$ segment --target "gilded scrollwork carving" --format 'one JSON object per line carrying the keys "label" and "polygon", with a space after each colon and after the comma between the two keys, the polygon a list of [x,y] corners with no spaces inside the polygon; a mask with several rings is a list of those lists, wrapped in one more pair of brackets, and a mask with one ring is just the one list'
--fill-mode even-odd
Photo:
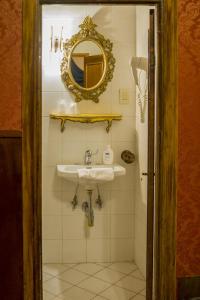
{"label": "gilded scrollwork carving", "polygon": [[[75,101],[78,102],[84,99],[87,100],[91,100],[95,102],[99,102],[99,97],[106,89],[108,82],[112,80],[115,66],[115,59],[112,53],[112,49],[113,45],[109,39],[105,39],[103,35],[97,32],[96,29],[97,25],[93,23],[92,18],[87,16],[83,22],[83,23],[79,25],[80,29],[78,33],[74,35],[64,43],[64,54],[63,59],[61,65],[61,76],[63,81],[68,89],[73,93],[75,97]],[[85,41],[94,43],[100,50],[102,54],[103,60],[103,68],[102,75],[99,81],[94,86],[90,87],[85,87],[81,86],[75,81],[71,71],[71,66],[72,54],[75,48],[82,42],[87,42]]]}

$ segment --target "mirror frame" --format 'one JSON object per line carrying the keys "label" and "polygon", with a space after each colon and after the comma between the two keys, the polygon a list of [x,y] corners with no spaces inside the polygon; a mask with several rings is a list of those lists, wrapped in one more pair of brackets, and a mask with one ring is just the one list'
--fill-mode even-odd
{"label": "mirror frame", "polygon": [[[97,32],[96,29],[97,25],[93,23],[91,16],[87,16],[84,20],[82,24],[79,25],[80,31],[65,42],[63,47],[64,51],[63,59],[61,65],[61,76],[64,83],[70,92],[74,94],[76,103],[82,100],[91,100],[97,103],[99,102],[99,97],[106,89],[108,82],[112,80],[115,66],[115,59],[112,53],[113,43],[109,39],[105,39],[103,35]],[[77,84],[72,76],[71,71],[70,63],[73,51],[77,45],[85,41],[90,41],[95,43],[101,50],[103,54],[104,65],[104,69],[103,74],[100,80],[94,87],[88,88],[84,88]]]}

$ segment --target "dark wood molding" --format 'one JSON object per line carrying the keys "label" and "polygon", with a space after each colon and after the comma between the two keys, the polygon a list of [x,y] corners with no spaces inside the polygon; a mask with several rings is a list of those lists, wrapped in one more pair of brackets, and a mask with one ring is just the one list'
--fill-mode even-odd
{"label": "dark wood molding", "polygon": [[0,245],[1,273],[0,295],[1,300],[19,300],[23,299],[23,244],[22,221],[22,146],[22,141],[21,137],[18,133],[9,131],[0,131],[0,189],[1,193],[0,200],[0,210],[1,214],[0,221]]}
{"label": "dark wood molding", "polygon": [[177,155],[178,126],[177,123],[177,73],[178,69],[177,58],[177,1],[173,0],[164,0],[162,5],[161,14],[158,20],[161,30],[158,34],[160,60],[159,69],[160,83],[158,88],[157,123],[157,146],[156,187],[155,240],[155,278],[154,280],[156,288],[155,292],[157,300],[172,300],[176,299],[176,191]]}
{"label": "dark wood molding", "polygon": [[40,163],[41,159],[41,99],[40,92],[41,86],[40,73],[40,47],[41,11],[41,7],[38,0],[23,0],[23,79],[22,110],[23,132],[23,158],[22,162],[23,166],[23,230],[24,252],[24,300],[38,300],[42,299],[41,295],[42,291],[41,258],[41,167]]}
{"label": "dark wood molding", "polygon": [[192,298],[197,297],[200,299],[200,276],[195,276],[191,277],[177,278],[177,300],[188,300]]}
{"label": "dark wood molding", "polygon": [[[156,220],[155,241],[156,245],[154,254],[155,276],[154,280],[156,285],[155,294],[155,300],[175,300],[176,296],[176,272],[175,263],[176,247],[175,243],[176,235],[176,164],[177,142],[177,24],[177,0],[140,0],[119,1],[99,0],[59,0],[42,0],[40,4],[141,4],[147,5],[156,4],[158,12],[158,73],[159,80],[157,110],[157,150],[156,155],[157,159],[156,174]],[[41,182],[41,85],[40,74],[41,38],[40,25],[41,19],[40,15],[41,7],[38,0],[23,0],[23,196],[24,260],[24,300],[41,300],[41,294]]]}
{"label": "dark wood molding", "polygon": [[110,5],[114,4],[118,4],[123,5],[127,4],[132,5],[130,4],[139,5],[154,5],[162,2],[162,0],[148,0],[150,1],[144,0],[72,0],[74,1],[70,0],[40,0],[40,4],[50,4],[48,5],[55,4],[71,4],[75,5],[80,4],[110,4]]}
{"label": "dark wood molding", "polygon": [[148,99],[148,161],[148,169],[147,192],[147,239],[146,243],[147,247],[146,252],[146,291],[148,291],[146,294],[146,300],[153,300],[153,265],[154,257],[153,259],[154,241],[154,205],[155,193],[154,193],[155,165],[155,107],[156,103],[155,87],[155,77],[156,73],[155,64],[155,59],[156,55],[155,50],[155,10],[151,9],[149,12],[149,21],[148,44]]}
{"label": "dark wood molding", "polygon": [[22,137],[22,131],[16,130],[0,130],[0,138],[17,138]]}

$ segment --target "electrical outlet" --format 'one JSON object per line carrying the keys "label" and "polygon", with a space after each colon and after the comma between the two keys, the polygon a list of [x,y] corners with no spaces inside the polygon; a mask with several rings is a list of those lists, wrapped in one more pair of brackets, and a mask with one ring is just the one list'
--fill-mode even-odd
{"label": "electrical outlet", "polygon": [[122,104],[128,104],[129,102],[129,92],[127,88],[123,88],[119,89],[119,103]]}

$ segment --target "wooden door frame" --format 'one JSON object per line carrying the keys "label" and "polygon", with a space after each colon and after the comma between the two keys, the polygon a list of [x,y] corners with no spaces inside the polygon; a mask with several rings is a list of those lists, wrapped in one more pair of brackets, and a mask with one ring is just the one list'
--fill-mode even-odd
{"label": "wooden door frame", "polygon": [[40,300],[42,276],[41,271],[41,229],[41,79],[41,36],[40,32],[41,24],[41,4],[103,4],[156,5],[158,12],[158,77],[159,75],[157,122],[157,167],[156,176],[157,186],[156,190],[155,247],[155,289],[154,300],[176,300],[176,267],[175,263],[176,251],[176,186],[177,152],[177,34],[177,0],[30,0],[23,0],[23,80],[22,85],[23,92],[22,96],[23,136],[23,231],[24,269],[24,300]]}

